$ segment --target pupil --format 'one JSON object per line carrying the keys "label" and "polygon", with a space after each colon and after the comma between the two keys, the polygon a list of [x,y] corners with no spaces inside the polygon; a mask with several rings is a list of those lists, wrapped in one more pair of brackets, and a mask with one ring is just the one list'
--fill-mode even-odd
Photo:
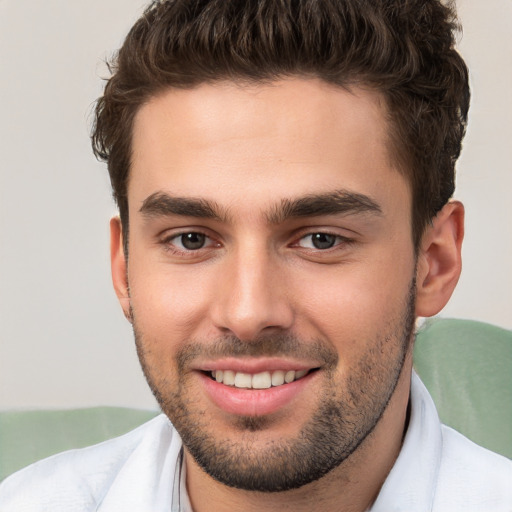
{"label": "pupil", "polygon": [[312,236],[312,242],[315,248],[320,249],[328,249],[334,246],[336,238],[334,235],[323,233],[317,233]]}
{"label": "pupil", "polygon": [[182,246],[189,250],[195,250],[199,249],[203,247],[205,242],[205,235],[198,233],[188,233],[181,236]]}

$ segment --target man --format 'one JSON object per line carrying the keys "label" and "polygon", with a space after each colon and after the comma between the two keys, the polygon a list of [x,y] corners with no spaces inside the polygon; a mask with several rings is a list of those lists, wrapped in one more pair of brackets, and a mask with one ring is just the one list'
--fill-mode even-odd
{"label": "man", "polygon": [[415,318],[434,315],[446,304],[459,278],[464,206],[450,199],[454,188],[454,168],[464,132],[469,99],[466,67],[453,47],[454,18],[450,9],[436,1],[286,0],[170,0],[153,3],[130,32],[113,67],[113,73],[97,106],[93,142],[96,154],[107,161],[120,218],[111,220],[111,255],[114,286],[125,315],[133,325],[139,357],[147,379],[165,414],[117,440],[50,458],[9,478],[0,489],[1,510],[195,511],[258,510],[330,511],[511,510],[512,464],[440,425],[429,395],[411,368]]}

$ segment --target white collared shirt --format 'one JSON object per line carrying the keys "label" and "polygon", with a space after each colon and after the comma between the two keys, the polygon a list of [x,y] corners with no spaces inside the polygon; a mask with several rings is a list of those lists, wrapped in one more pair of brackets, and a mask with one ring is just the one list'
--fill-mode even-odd
{"label": "white collared shirt", "polygon": [[[161,415],[123,436],[91,447],[65,452],[36,463],[6,479],[0,486],[0,512],[192,512],[185,485],[185,469],[181,439],[166,417]],[[478,446],[450,428],[440,424],[435,407],[429,394],[417,376],[413,373],[411,389],[411,414],[408,428],[401,451],[370,512],[512,512],[512,461]]]}

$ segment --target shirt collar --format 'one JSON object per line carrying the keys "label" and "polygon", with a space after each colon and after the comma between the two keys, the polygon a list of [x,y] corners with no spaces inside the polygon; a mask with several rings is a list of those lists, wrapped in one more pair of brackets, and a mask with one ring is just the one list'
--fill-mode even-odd
{"label": "shirt collar", "polygon": [[172,493],[171,506],[171,512],[192,512],[192,510],[186,487],[186,461],[184,455],[183,446],[177,460],[176,469]]}
{"label": "shirt collar", "polygon": [[420,505],[422,511],[431,511],[433,507],[439,470],[441,462],[442,446],[442,439],[441,426],[434,403],[427,390],[415,372],[413,372],[411,381],[410,404],[410,418],[408,427],[400,453],[395,463],[382,487],[377,499],[371,508],[371,512],[392,512],[417,510]]}

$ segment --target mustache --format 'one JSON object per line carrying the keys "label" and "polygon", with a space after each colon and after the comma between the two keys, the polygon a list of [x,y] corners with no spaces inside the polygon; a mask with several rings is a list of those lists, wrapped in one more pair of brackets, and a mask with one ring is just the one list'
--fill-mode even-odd
{"label": "mustache", "polygon": [[205,357],[211,359],[216,359],[226,357],[289,357],[317,361],[322,366],[327,368],[336,366],[339,358],[338,353],[326,343],[319,340],[312,340],[304,341],[291,334],[268,334],[249,341],[242,340],[232,335],[227,335],[208,342],[202,342],[194,341],[181,348],[176,355],[179,370],[187,368],[197,357]]}

